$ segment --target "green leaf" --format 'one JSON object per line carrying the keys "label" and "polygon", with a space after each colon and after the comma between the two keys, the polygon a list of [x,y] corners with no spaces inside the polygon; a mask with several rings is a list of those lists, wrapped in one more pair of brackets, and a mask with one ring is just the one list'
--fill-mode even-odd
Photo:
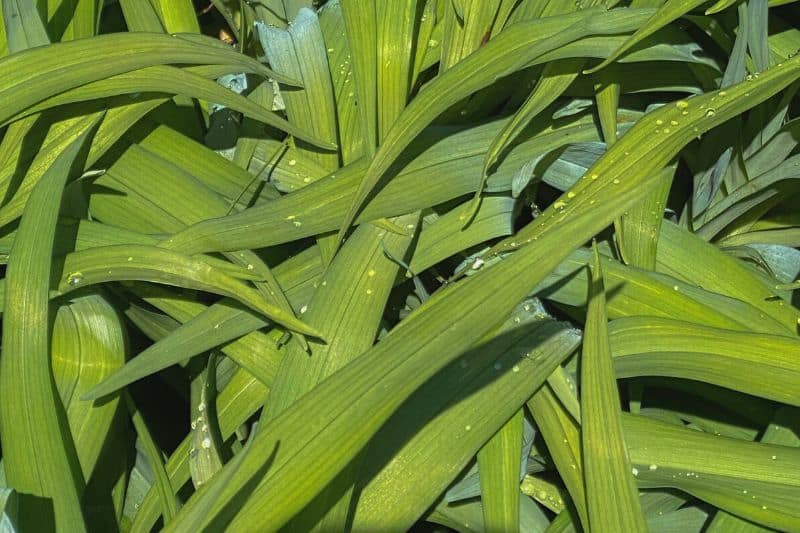
{"label": "green leaf", "polygon": [[524,414],[520,409],[487,443],[477,454],[480,475],[484,522],[485,527],[493,530],[514,532],[520,530],[520,497],[519,480],[520,458],[519,449],[521,444]]}
{"label": "green leaf", "polygon": [[67,531],[85,531],[85,525],[80,502],[85,485],[74,443],[67,424],[65,409],[54,386],[50,356],[49,295],[51,256],[62,192],[74,163],[96,123],[96,119],[67,149],[60,154],[45,173],[29,199],[13,245],[6,276],[3,355],[0,359],[0,436],[2,442],[5,470],[10,485],[18,491],[52,500],[57,528]]}
{"label": "green leaf", "polygon": [[631,317],[614,321],[609,327],[615,368],[619,378],[637,375],[652,375],[673,376],[711,383],[796,406],[800,404],[800,367],[795,363],[800,352],[800,343],[794,338],[785,336],[733,331],[690,324],[682,321],[649,317]]}
{"label": "green leaf", "polygon": [[8,50],[11,54],[30,48],[50,44],[50,40],[36,5],[30,2],[20,2],[20,0],[2,0],[2,21],[5,27]]}
{"label": "green leaf", "polygon": [[[622,203],[601,205],[584,214],[576,216],[553,232],[543,234],[539,245],[513,256],[494,267],[469,278],[427,302],[381,342],[315,388],[261,430],[253,445],[257,449],[273,449],[277,440],[281,442],[272,470],[237,515],[248,524],[284,524],[348,463],[379,427],[416,387],[460,354],[497,323],[487,317],[501,317],[574,248],[605,225],[648,190],[651,183],[645,181]],[[243,467],[243,474],[236,476],[213,509],[202,510],[210,520],[240,491],[254,466]],[[297,414],[316,407],[317,403],[326,405],[326,413],[316,431],[299,432],[294,427],[302,417]],[[314,479],[306,477],[310,463],[303,456],[316,456],[324,448],[328,459],[323,465],[315,464]],[[201,512],[191,500],[182,511],[191,514]],[[310,485],[285,483],[285,479],[307,479]],[[454,307],[459,309],[458,319],[453,323],[452,311]],[[383,394],[387,387],[395,392],[390,396]],[[509,276],[517,280],[514,284],[505,283]],[[342,396],[343,386],[350,394]],[[350,395],[359,398],[354,402],[349,399]],[[238,527],[235,519],[230,527]],[[353,431],[356,419],[358,431]],[[284,448],[295,452],[281,452]],[[493,282],[487,282],[491,273]]]}
{"label": "green leaf", "polygon": [[189,0],[149,0],[153,7],[160,17],[164,27],[168,33],[200,33],[200,29],[195,12],[194,4]]}
{"label": "green leaf", "polygon": [[[527,405],[540,431],[559,474],[571,497],[581,522],[587,530],[589,526],[587,510],[586,489],[584,481],[584,472],[583,457],[581,449],[581,436],[579,422],[573,418],[556,396],[549,384],[545,384],[528,400]],[[565,515],[571,513],[559,513]]]}
{"label": "green leaf", "polygon": [[[161,245],[191,253],[265,247],[337,229],[368,163],[362,159],[315,183],[266,206],[256,206],[241,213],[197,224],[166,239]],[[410,162],[385,186],[365,208],[358,218],[359,222],[406,214],[425,207],[431,207],[474,191],[480,178],[480,165],[488,144],[503,123],[495,122],[451,134],[440,142],[434,142],[442,132],[436,128],[421,136],[414,147],[424,152]],[[597,140],[597,129],[588,117],[575,120],[562,127],[544,128],[527,141],[514,148],[500,164],[487,183],[487,190],[493,192],[510,190],[512,179],[520,167],[529,160],[571,142]],[[431,173],[435,173],[441,179],[430,180]],[[425,187],[426,195],[418,194],[421,187]]]}
{"label": "green leaf", "polygon": [[[390,422],[375,436],[367,454],[358,485],[363,486],[356,506],[354,530],[380,530],[388,527],[409,528],[464,469],[479,450],[537,388],[541,387],[549,373],[578,347],[579,337],[576,331],[537,313],[538,305],[527,299],[514,310],[503,326],[427,382],[390,418]],[[514,472],[515,488],[519,493],[520,468]],[[519,442],[514,451],[519,462],[520,448]]]}
{"label": "green leaf", "polygon": [[592,34],[617,33],[636,27],[646,13],[634,10],[610,17],[593,9],[574,14],[520,23],[507,29],[486,45],[437,78],[413,101],[396,122],[368,167],[339,231],[340,241],[361,210],[365,201],[393,162],[410,143],[435,117],[462,98],[488,85],[500,77],[509,74],[534,63],[544,54],[560,46]]}
{"label": "green leaf", "polygon": [[[16,53],[0,60],[0,123],[4,123],[16,114],[49,97],[85,84],[150,66],[174,64],[201,65],[228,65],[267,76],[275,76],[273,72],[252,59],[237,53],[207,37],[173,36],[139,33],[133,34],[119,33],[99,36],[89,39],[54,44]],[[138,53],[130,55],[130,50],[135,47]]]}
{"label": "green leaf", "polygon": [[593,73],[605,67],[613,62],[643,40],[671,22],[690,12],[692,10],[705,3],[705,0],[667,0],[654,15],[631,36],[617,50],[598,65],[586,71],[586,73]]}
{"label": "green leaf", "polygon": [[351,52],[353,67],[353,73],[356,90],[359,113],[359,123],[366,154],[372,156],[378,143],[377,92],[377,16],[375,3],[369,0],[341,0],[342,10],[347,37]]}
{"label": "green leaf", "polygon": [[65,259],[57,289],[60,294],[66,294],[78,288],[111,281],[128,280],[147,281],[207,291],[237,299],[247,306],[293,331],[321,338],[317,330],[300,321],[288,312],[263,300],[256,291],[201,259],[186,256],[161,248],[143,245],[121,245],[89,249],[69,254]]}
{"label": "green leaf", "polygon": [[135,429],[155,479],[154,485],[158,492],[165,523],[169,523],[177,513],[178,503],[165,470],[160,450],[155,442],[143,417],[133,401],[128,394],[124,392],[124,397]]}
{"label": "green leaf", "polygon": [[[271,112],[202,75],[203,71],[177,68],[169,65],[157,65],[137,69],[83,84],[73,89],[52,95],[21,111],[8,120],[15,120],[60,105],[127,94],[134,95],[141,93],[162,93],[182,95],[206,100],[242,112],[245,116],[273,126],[297,137],[325,147],[334,147],[336,142],[323,140],[313,134],[306,134],[302,128],[286,121],[276,114]],[[244,70],[241,65],[214,66],[214,76],[243,71],[253,72],[252,67]]]}
{"label": "green leaf", "polygon": [[795,503],[800,493],[800,485],[791,474],[800,462],[800,449],[794,447],[750,442],[707,434],[634,415],[627,415],[622,418],[632,464],[638,471],[637,479],[641,487],[675,487],[745,519],[777,529],[792,529],[799,519]]}
{"label": "green leaf", "polygon": [[[330,76],[325,44],[317,15],[309,9],[302,9],[287,30],[257,24],[258,33],[267,58],[274,69],[288,79],[298,79],[303,85],[303,90],[286,90],[281,93],[284,100],[289,121],[300,131],[313,131],[318,138],[323,140],[322,146],[328,148],[336,146],[337,138],[336,112],[333,89]],[[322,152],[300,145],[299,150],[306,154],[327,171],[335,170],[338,166],[338,154],[334,151]]]}
{"label": "green leaf", "polygon": [[595,245],[585,333],[581,361],[582,448],[589,524],[592,531],[647,531],[623,434],[620,416],[620,402],[611,354],[605,307],[605,292],[599,254]]}
{"label": "green leaf", "polygon": [[59,306],[54,320],[51,344],[51,353],[54,379],[64,406],[84,479],[91,479],[93,475],[102,475],[97,469],[108,468],[108,462],[100,461],[103,448],[111,445],[119,401],[116,397],[104,402],[84,402],[81,397],[85,391],[123,365],[126,357],[126,333],[121,317],[101,293],[90,293],[81,296],[77,296]]}

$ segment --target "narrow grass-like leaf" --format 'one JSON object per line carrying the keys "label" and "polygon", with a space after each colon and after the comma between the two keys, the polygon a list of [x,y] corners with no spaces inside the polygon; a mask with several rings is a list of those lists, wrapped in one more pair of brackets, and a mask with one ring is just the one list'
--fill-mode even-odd
{"label": "narrow grass-like leaf", "polygon": [[392,163],[410,143],[435,117],[462,98],[488,85],[498,78],[530,65],[542,55],[560,46],[591,34],[617,33],[632,29],[648,14],[649,10],[627,10],[612,17],[593,9],[574,14],[522,23],[510,27],[473,54],[463,60],[434,81],[412,102],[387,135],[380,149],[371,162],[359,186],[350,208],[340,228],[339,241],[362,209],[365,199],[370,195]]}
{"label": "narrow grass-like leaf", "polygon": [[359,113],[360,127],[366,154],[369,156],[373,155],[378,141],[377,129],[378,125],[377,110],[377,16],[375,3],[370,0],[341,0],[342,11],[348,42],[351,50]]}
{"label": "narrow grass-like leaf", "polygon": [[581,436],[579,423],[570,415],[553,392],[550,386],[546,384],[542,387],[528,400],[527,405],[541,433],[560,476],[570,495],[581,522],[588,531],[589,526],[584,475],[583,456],[581,452]]}
{"label": "narrow grass-like leaf", "polygon": [[[779,322],[767,316],[752,304],[701,289],[695,283],[683,281],[668,275],[644,271],[633,267],[628,267],[615,260],[603,257],[602,264],[607,292],[607,311],[609,318],[613,319],[630,316],[647,316],[671,318],[726,329],[777,334],[786,334],[786,328]],[[591,260],[589,250],[579,249],[540,285],[539,295],[567,305],[582,307],[586,305],[588,281],[586,266]]]}
{"label": "narrow grass-like leaf", "polygon": [[[795,334],[800,312],[777,297],[774,286],[757,277],[740,261],[723,252],[713,245],[668,221],[664,221],[659,237],[659,245],[657,251],[657,270],[708,290],[747,302],[786,328],[787,332]],[[691,257],[693,269],[684,269],[679,264],[685,264]],[[718,276],[719,271],[725,271],[725,276]]]}
{"label": "narrow grass-like leaf", "polygon": [[470,225],[463,229],[464,222],[470,214],[471,206],[467,204],[462,204],[448,212],[423,228],[409,265],[412,272],[421,272],[451,256],[480,243],[499,237],[509,235],[513,232],[513,220],[516,212],[514,199],[503,195],[491,195],[483,198],[479,209]]}
{"label": "narrow grass-like leaf", "polygon": [[90,125],[53,163],[45,173],[27,205],[14,242],[6,276],[6,303],[3,324],[3,356],[0,360],[0,390],[2,394],[0,405],[0,437],[2,441],[5,471],[9,482],[17,491],[52,499],[56,523],[60,530],[83,531],[86,527],[81,509],[81,496],[85,486],[73,440],[68,427],[65,409],[54,386],[50,357],[49,297],[51,256],[62,192],[72,167],[96,123]]}
{"label": "narrow grass-like leaf", "polygon": [[800,348],[800,342],[788,336],[737,332],[695,325],[680,321],[650,317],[632,317],[614,321],[610,327],[615,368],[619,378],[637,375],[658,375],[679,377],[711,383],[796,406],[800,405],[800,365],[796,364]]}
{"label": "narrow grass-like leaf", "polygon": [[[229,438],[239,426],[262,407],[267,396],[267,390],[266,386],[243,371],[238,370],[217,397],[217,411],[220,424],[220,431],[223,439]],[[191,447],[190,438],[186,437],[175,450],[166,463],[165,467],[169,476],[171,485],[176,488],[184,485],[190,478],[188,459]],[[159,515],[159,497],[156,489],[152,487],[142,502],[131,530],[136,533],[142,533],[151,531]]]}
{"label": "narrow grass-like leaf", "polygon": [[149,2],[155,9],[160,16],[163,25],[168,33],[200,33],[200,29],[197,18],[195,14],[194,6],[192,0],[149,0]]}
{"label": "narrow grass-like leaf", "polygon": [[501,0],[463,0],[460,10],[455,2],[448,2],[449,6],[445,7],[442,49],[440,67],[440,73],[443,73],[482,46],[486,44],[493,35],[493,28]]}
{"label": "narrow grass-like leaf", "polygon": [[[382,313],[400,267],[389,258],[406,259],[415,234],[402,235],[390,233],[369,223],[359,228],[328,267],[304,315],[305,320],[319,328],[329,341],[326,345],[311,342],[311,357],[307,356],[297,345],[290,346],[277,374],[261,421],[266,423],[272,420],[315,386],[373,345],[379,328]],[[297,518],[292,527],[298,530],[306,530],[316,521],[318,531],[338,530],[344,528],[351,508],[349,487],[354,481],[359,464],[355,460],[348,473],[340,476],[345,489],[342,496],[339,486],[332,487],[320,496],[321,500],[331,502],[327,513],[321,518],[312,513]],[[419,217],[413,214],[396,218],[396,223],[415,228],[419,223]],[[359,263],[362,268],[352,268]]]}
{"label": "narrow grass-like leaf", "polygon": [[750,442],[712,435],[634,415],[624,415],[623,426],[631,460],[638,472],[637,477],[641,487],[676,487],[741,517],[772,528],[792,530],[799,519],[796,503],[800,489],[800,484],[793,474],[800,460],[800,450],[796,447]]}
{"label": "narrow grass-like leaf", "polygon": [[[464,468],[480,448],[520,406],[526,397],[543,383],[547,374],[577,347],[580,338],[575,331],[551,320],[543,320],[525,309],[535,307],[527,301],[518,307],[502,327],[420,388],[403,407],[391,417],[392,422],[377,434],[368,452],[358,485],[358,497],[353,529],[366,530],[410,527]],[[515,489],[519,492],[520,469],[514,471]],[[514,450],[518,461],[520,456],[520,441]]]}
{"label": "narrow grass-like leaf", "polygon": [[611,200],[611,196],[626,194],[632,178],[652,173],[662,168],[692,139],[765,100],[793,82],[800,74],[800,57],[795,57],[764,72],[758,79],[753,78],[723,90],[696,96],[664,106],[641,119],[605,154],[587,171],[586,175],[531,224],[522,230],[513,239],[507,239],[493,248],[494,253],[511,250],[532,241],[529,233],[538,231],[545,226],[558,226],[560,220],[566,220],[576,210]]}
{"label": "narrow grass-like leaf", "polygon": [[[368,163],[362,159],[293,194],[288,195],[268,206],[257,206],[235,215],[199,223],[163,241],[162,246],[195,253],[202,252],[263,247],[315,235],[338,227]],[[361,222],[404,214],[426,207],[431,207],[474,191],[480,179],[480,166],[486,147],[502,123],[493,123],[459,132],[438,143],[434,142],[436,130],[430,130],[431,140],[422,135],[419,147],[424,152],[403,168],[367,205],[357,220]],[[598,140],[597,131],[589,116],[589,121],[581,119],[562,128],[548,128],[511,150],[487,182],[487,192],[510,190],[513,177],[521,166],[531,159],[571,142]],[[425,187],[426,195],[418,195],[419,187]],[[431,173],[436,173],[441,179],[430,180]]]}
{"label": "narrow grass-like leaf", "polygon": [[[241,112],[246,116],[270,125],[311,143],[327,147],[335,146],[335,141],[327,141],[288,122],[276,114],[225,88],[219,84],[187,69],[182,69],[166,65],[157,65],[119,74],[82,85],[73,89],[56,94],[43,100],[13,116],[10,120],[15,120],[60,105],[126,94],[151,93],[167,93],[200,98]],[[243,70],[238,64],[228,67],[233,72],[239,72]]]}
{"label": "narrow grass-like leaf", "polygon": [[91,37],[97,33],[103,4],[97,0],[75,0],[71,2],[63,0],[49,0],[39,3],[42,8],[42,3],[47,4],[46,17],[49,32],[53,37],[55,41],[64,41],[80,39]]}
{"label": "narrow grass-like leaf", "polygon": [[376,4],[377,70],[377,101],[378,139],[381,144],[406,106],[410,89],[414,59],[413,50],[419,0],[386,0]]}
{"label": "narrow grass-like leaf", "polygon": [[581,59],[572,59],[561,62],[554,62],[546,64],[533,90],[521,107],[505,125],[502,131],[493,139],[484,159],[482,177],[476,193],[476,202],[483,190],[490,170],[497,161],[501,155],[530,123],[535,117],[554,101],[569,87],[578,75],[576,71],[581,69],[585,61]]}
{"label": "narrow grass-like leaf", "polygon": [[605,303],[605,292],[599,255],[595,245],[585,333],[581,361],[582,448],[584,465],[588,514],[590,529],[594,531],[647,531],[624,439],[620,418],[620,403],[609,343]]}
{"label": "narrow grass-like leaf", "polygon": [[364,141],[361,129],[361,111],[356,95],[357,85],[354,79],[354,66],[355,60],[350,44],[349,35],[346,31],[343,9],[340,2],[328,2],[319,13],[319,21],[326,48],[327,59],[333,88],[341,161],[345,165],[356,160],[364,154]]}
{"label": "narrow grass-like leaf", "polygon": [[693,9],[705,3],[705,0],[667,0],[654,15],[631,36],[612,54],[594,68],[587,70],[587,73],[593,73],[605,67],[616,60],[643,40],[671,22],[688,13]]}
{"label": "narrow grass-like leaf", "polygon": [[[261,25],[257,26],[263,48],[270,63],[275,70],[286,77],[299,80],[305,86],[302,90],[282,92],[289,121],[297,126],[300,130],[313,131],[315,135],[327,142],[326,147],[336,146],[337,140],[336,110],[325,44],[317,15],[309,9],[302,9],[287,30],[283,30]],[[299,145],[298,149],[328,171],[335,170],[338,166],[338,153],[331,151],[322,152]]]}
{"label": "narrow grass-like leaf", "polygon": [[621,255],[627,264],[649,270],[656,269],[658,237],[664,217],[664,211],[672,183],[675,170],[675,166],[671,165],[659,172],[660,179],[658,188],[653,191],[652,195],[623,215],[617,225],[617,245]]}
{"label": "narrow grass-like leaf", "polygon": [[[19,218],[33,188],[51,163],[97,116],[97,107],[87,106],[79,117],[73,117],[68,113],[59,117],[51,127],[43,143],[37,149],[24,151],[19,158],[24,162],[30,162],[26,177],[15,191],[13,187],[17,166],[10,163],[0,170],[0,188],[9,200],[0,209],[0,227]],[[95,164],[127,130],[147,113],[162,104],[167,99],[151,99],[138,102],[116,105],[107,111],[92,141],[86,161],[85,169]]]}
{"label": "narrow grass-like leaf", "polygon": [[160,33],[164,31],[163,25],[151,2],[147,1],[129,0],[118,0],[123,13],[126,24],[130,32],[145,32]]}
{"label": "narrow grass-like leaf", "polygon": [[[59,43],[20,52],[0,60],[0,123],[5,123],[9,118],[31,106],[53,95],[87,83],[149,66],[172,64],[228,64],[268,76],[275,76],[273,72],[249,57],[239,54],[209,38],[138,33],[132,34],[119,33],[99,36],[90,39]],[[136,50],[137,54],[131,54],[131,50]]]}
{"label": "narrow grass-like leaf", "polygon": [[[238,515],[249,524],[284,524],[348,463],[379,427],[416,387],[456,357],[496,324],[490,317],[503,316],[548,272],[575,247],[608,223],[618,214],[648,191],[652,182],[643,182],[634,195],[615,205],[606,204],[573,218],[555,231],[543,235],[539,246],[528,248],[527,253],[516,254],[490,269],[469,278],[427,302],[378,344],[301,398],[258,433],[269,437],[255,438],[254,447],[273,449],[277,439],[281,442],[281,449],[303,450],[300,456],[279,451],[272,469]],[[328,408],[316,431],[298,432],[291,428],[298,419],[295,414],[311,407],[322,401]],[[240,491],[252,467],[243,468],[243,474],[232,482],[213,510],[204,509],[211,518]],[[318,446],[325,450],[329,459],[322,468],[316,463],[313,480],[306,474],[309,463],[302,459],[302,454],[316,454]],[[346,401],[339,389],[346,384],[348,390],[360,398],[357,402]],[[313,482],[313,489],[303,484],[283,483],[284,476]],[[186,513],[197,513],[196,503],[189,502],[184,508]],[[456,305],[460,312],[455,324],[451,312]],[[507,275],[518,280],[515,284],[504,283]],[[353,432],[353,420],[360,420],[359,431]],[[387,386],[396,392],[390,396],[384,394]],[[335,439],[339,446],[329,445],[328,439]],[[499,283],[482,283],[491,277]]]}
{"label": "narrow grass-like leaf", "polygon": [[[121,317],[100,292],[76,297],[59,307],[53,325],[51,348],[54,379],[64,406],[84,478],[88,480],[93,474],[99,477],[102,473],[94,471],[103,450],[112,438],[111,433],[119,402],[117,397],[104,402],[85,402],[80,398],[86,390],[124,364],[126,353],[126,336]],[[106,464],[100,462],[100,468],[107,468]]]}
{"label": "narrow grass-like leaf", "polygon": [[486,443],[477,456],[480,474],[482,507],[485,527],[492,530],[514,532],[520,530],[520,499],[519,478],[520,458],[519,449],[521,444],[524,414],[521,409]]}
{"label": "narrow grass-like leaf", "polygon": [[125,392],[124,397],[135,429],[155,478],[155,486],[159,494],[164,522],[169,523],[177,513],[178,504],[164,467],[161,451],[153,439],[149,429],[142,415],[129,395]]}
{"label": "narrow grass-like leaf", "polygon": [[20,2],[20,0],[2,0],[2,22],[5,26],[6,39],[9,53],[15,53],[30,48],[50,44],[50,40],[36,5],[30,2]]}
{"label": "narrow grass-like leaf", "polygon": [[223,445],[219,429],[216,406],[216,396],[217,392],[216,377],[217,370],[216,359],[216,354],[212,352],[208,358],[205,366],[192,380],[190,392],[191,406],[191,444],[192,448],[189,453],[189,464],[193,485],[198,488],[205,483],[223,467]]}
{"label": "narrow grass-like leaf", "polygon": [[302,322],[286,311],[263,300],[257,292],[200,259],[185,256],[162,248],[138,245],[121,245],[86,250],[69,254],[65,259],[62,274],[58,283],[58,292],[65,294],[79,287],[112,281],[135,280],[175,285],[207,291],[240,300],[245,305],[293,331],[321,338],[318,331]]}

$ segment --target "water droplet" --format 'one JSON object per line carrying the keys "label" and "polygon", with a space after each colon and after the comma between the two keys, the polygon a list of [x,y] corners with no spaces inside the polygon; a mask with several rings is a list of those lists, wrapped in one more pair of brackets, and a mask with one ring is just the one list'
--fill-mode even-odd
{"label": "water droplet", "polygon": [[555,202],[554,203],[553,205],[555,209],[560,210],[565,208],[567,204],[563,201],[559,200]]}
{"label": "water droplet", "polygon": [[668,128],[664,128],[662,133],[669,134],[671,130]]}
{"label": "water droplet", "polygon": [[512,368],[512,370],[514,373],[518,373],[520,371],[520,367],[518,365],[514,365]]}
{"label": "water droplet", "polygon": [[619,184],[620,182],[620,180],[615,178],[613,181],[613,184]]}
{"label": "water droplet", "polygon": [[248,263],[246,267],[247,269],[247,270],[251,271],[254,270],[254,265]]}
{"label": "water droplet", "polygon": [[127,259],[128,262],[132,262],[134,258],[131,256],[130,255]]}
{"label": "water droplet", "polygon": [[673,290],[678,291],[679,289],[680,288],[676,285],[674,285],[673,288]]}
{"label": "water droplet", "polygon": [[205,411],[205,403],[202,403],[202,402],[198,404],[197,408],[198,412],[202,412]]}
{"label": "water droplet", "polygon": [[595,173],[596,174],[592,174],[591,177],[592,180],[595,180],[599,178],[599,175]]}
{"label": "water droplet", "polygon": [[300,314],[304,314],[307,310],[308,306],[307,305],[303,305],[300,309],[299,312]]}
{"label": "water droplet", "polygon": [[689,107],[689,103],[687,101],[683,100],[678,100],[675,104],[678,109],[683,110],[684,110]]}
{"label": "water droplet", "polygon": [[371,291],[373,290],[368,288],[367,290],[366,288],[366,293],[367,295],[371,295],[373,291]]}
{"label": "water droplet", "polygon": [[298,221],[299,220],[295,220],[294,219],[293,224],[295,227],[299,227],[302,226],[302,222]]}
{"label": "water droplet", "polygon": [[576,197],[576,193],[572,191],[570,191],[567,193],[567,197],[571,199]]}
{"label": "water droplet", "polygon": [[776,460],[777,458],[777,456],[776,455],[772,455],[771,458],[772,460]]}
{"label": "water droplet", "polygon": [[656,122],[657,125],[663,125],[664,121],[660,119],[657,119]]}
{"label": "water droplet", "polygon": [[297,162],[296,161],[295,159],[292,159],[288,161],[288,165],[291,166],[295,166]]}
{"label": "water droplet", "polygon": [[676,120],[671,120],[670,123],[671,125],[676,126],[679,124]]}
{"label": "water droplet", "polygon": [[705,115],[707,117],[711,117],[715,115],[715,109],[711,108],[710,108],[706,110]]}
{"label": "water droplet", "polygon": [[82,282],[83,278],[83,274],[80,272],[77,272],[69,274],[67,281],[68,285],[73,286],[73,287],[78,285]]}
{"label": "water droplet", "polygon": [[471,429],[471,425],[466,425],[465,428],[466,431],[470,431]]}
{"label": "water droplet", "polygon": [[377,272],[373,269],[370,269],[367,274],[370,277],[374,277],[376,273]]}
{"label": "water droplet", "polygon": [[502,368],[502,363],[498,361],[494,363],[493,368],[496,370],[501,370]]}
{"label": "water droplet", "polygon": [[634,476],[638,476],[639,472],[639,470],[637,468],[633,467],[632,469],[632,473]]}
{"label": "water droplet", "polygon": [[482,259],[483,258],[477,257],[473,263],[471,268],[474,270],[480,269],[485,263],[486,262]]}
{"label": "water droplet", "polygon": [[654,471],[657,470],[658,466],[656,464],[652,464],[648,466],[650,471]]}
{"label": "water droplet", "polygon": [[211,447],[211,439],[209,438],[204,438],[201,443],[202,448],[206,449],[210,449]]}

